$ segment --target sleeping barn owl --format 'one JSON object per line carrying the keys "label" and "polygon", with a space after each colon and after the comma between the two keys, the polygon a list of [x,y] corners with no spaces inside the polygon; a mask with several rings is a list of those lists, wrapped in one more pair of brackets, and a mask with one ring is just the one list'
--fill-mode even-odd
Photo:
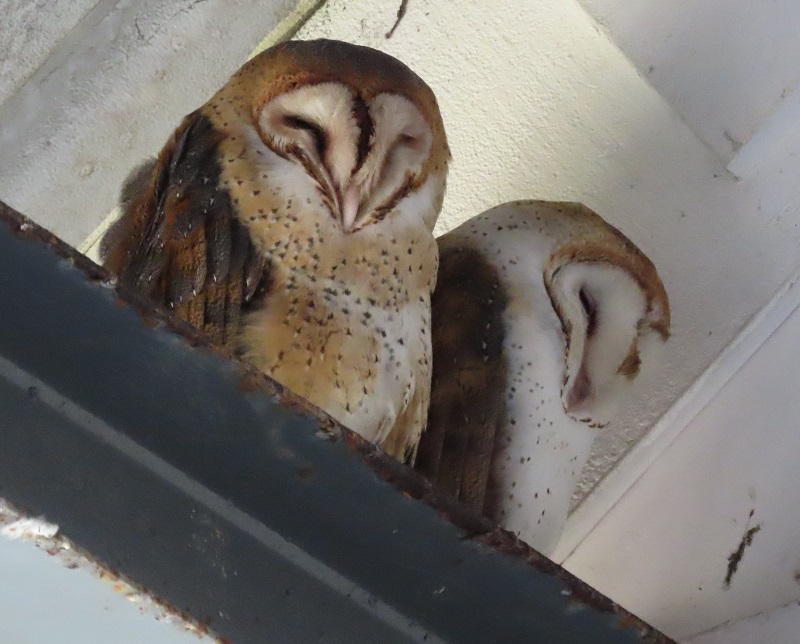
{"label": "sleeping barn owl", "polygon": [[511,202],[485,212],[439,238],[440,268],[433,304],[433,384],[428,428],[419,447],[417,467],[449,494],[489,516],[544,554],[551,554],[563,528],[574,488],[598,429],[607,424],[645,362],[651,362],[669,333],[669,307],[666,292],[652,263],[626,237],[580,203]]}
{"label": "sleeping barn owl", "polygon": [[289,42],[273,47],[246,63],[209,101],[184,119],[150,168],[140,171],[124,190],[125,211],[103,240],[103,261],[124,286],[154,298],[341,422],[399,459],[412,460],[426,420],[430,390],[430,295],[435,283],[438,255],[432,231],[442,204],[449,154],[440,112],[431,89],[404,64],[374,49],[333,41]]}

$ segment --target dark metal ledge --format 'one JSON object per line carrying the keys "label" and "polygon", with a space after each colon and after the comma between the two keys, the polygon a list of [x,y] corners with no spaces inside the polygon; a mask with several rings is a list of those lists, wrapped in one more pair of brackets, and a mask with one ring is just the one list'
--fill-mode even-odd
{"label": "dark metal ledge", "polygon": [[585,643],[668,642],[672,641],[491,523],[437,496],[430,484],[254,370],[231,360],[196,331],[138,297],[118,291],[107,273],[22,216],[0,204],[0,496],[61,526],[63,532],[100,560],[233,642],[403,642],[408,641]]}

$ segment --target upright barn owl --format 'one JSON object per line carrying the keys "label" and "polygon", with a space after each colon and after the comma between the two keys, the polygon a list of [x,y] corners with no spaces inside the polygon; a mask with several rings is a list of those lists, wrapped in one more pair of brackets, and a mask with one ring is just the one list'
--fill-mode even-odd
{"label": "upright barn owl", "polygon": [[249,61],[209,101],[184,119],[149,170],[140,171],[127,187],[125,212],[104,239],[103,263],[119,276],[120,283],[161,302],[220,342],[227,344],[266,373],[399,459],[412,459],[427,416],[430,388],[430,295],[435,283],[438,255],[432,231],[442,204],[449,154],[442,121],[433,92],[416,74],[394,58],[369,48],[333,41],[281,43]]}
{"label": "upright barn owl", "polygon": [[581,204],[533,201],[508,203],[481,214],[439,238],[440,270],[433,302],[433,387],[428,429],[420,444],[417,467],[449,494],[483,512],[545,554],[551,553],[563,528],[574,488],[597,430],[608,422],[639,372],[642,362],[652,361],[670,329],[669,307],[666,292],[652,263],[626,237]]}

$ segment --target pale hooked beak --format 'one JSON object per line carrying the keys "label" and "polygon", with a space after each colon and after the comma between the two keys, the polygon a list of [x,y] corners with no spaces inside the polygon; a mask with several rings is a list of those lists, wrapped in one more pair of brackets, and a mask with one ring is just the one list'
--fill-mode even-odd
{"label": "pale hooked beak", "polygon": [[357,218],[361,197],[359,187],[355,184],[350,184],[347,188],[342,199],[342,225],[345,231],[350,231],[353,227]]}
{"label": "pale hooked beak", "polygon": [[585,369],[582,366],[577,375],[574,379],[566,396],[564,402],[565,411],[572,417],[577,419],[584,414],[586,409],[593,398],[593,389],[591,381]]}

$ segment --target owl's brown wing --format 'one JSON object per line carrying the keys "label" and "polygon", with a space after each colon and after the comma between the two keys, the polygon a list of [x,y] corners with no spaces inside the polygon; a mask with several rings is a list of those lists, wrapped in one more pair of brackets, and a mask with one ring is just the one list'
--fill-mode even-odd
{"label": "owl's brown wing", "polygon": [[505,423],[507,387],[507,366],[503,349],[504,331],[502,315],[507,303],[496,271],[476,250],[450,245],[445,237],[439,239],[440,261],[436,288],[432,297],[432,340],[433,370],[431,400],[427,427],[420,440],[415,467],[429,478],[441,491],[481,512],[485,511],[490,482],[489,477],[497,430]]}
{"label": "owl's brown wing", "polygon": [[245,226],[238,220],[229,194],[222,182],[218,149],[220,136],[207,116],[195,111],[183,120],[155,162],[134,171],[123,190],[123,214],[104,237],[101,250],[104,265],[118,276],[120,284],[148,296],[171,309],[179,316],[210,335],[215,342],[228,345],[236,338],[242,312],[266,278],[266,259],[255,250]]}

